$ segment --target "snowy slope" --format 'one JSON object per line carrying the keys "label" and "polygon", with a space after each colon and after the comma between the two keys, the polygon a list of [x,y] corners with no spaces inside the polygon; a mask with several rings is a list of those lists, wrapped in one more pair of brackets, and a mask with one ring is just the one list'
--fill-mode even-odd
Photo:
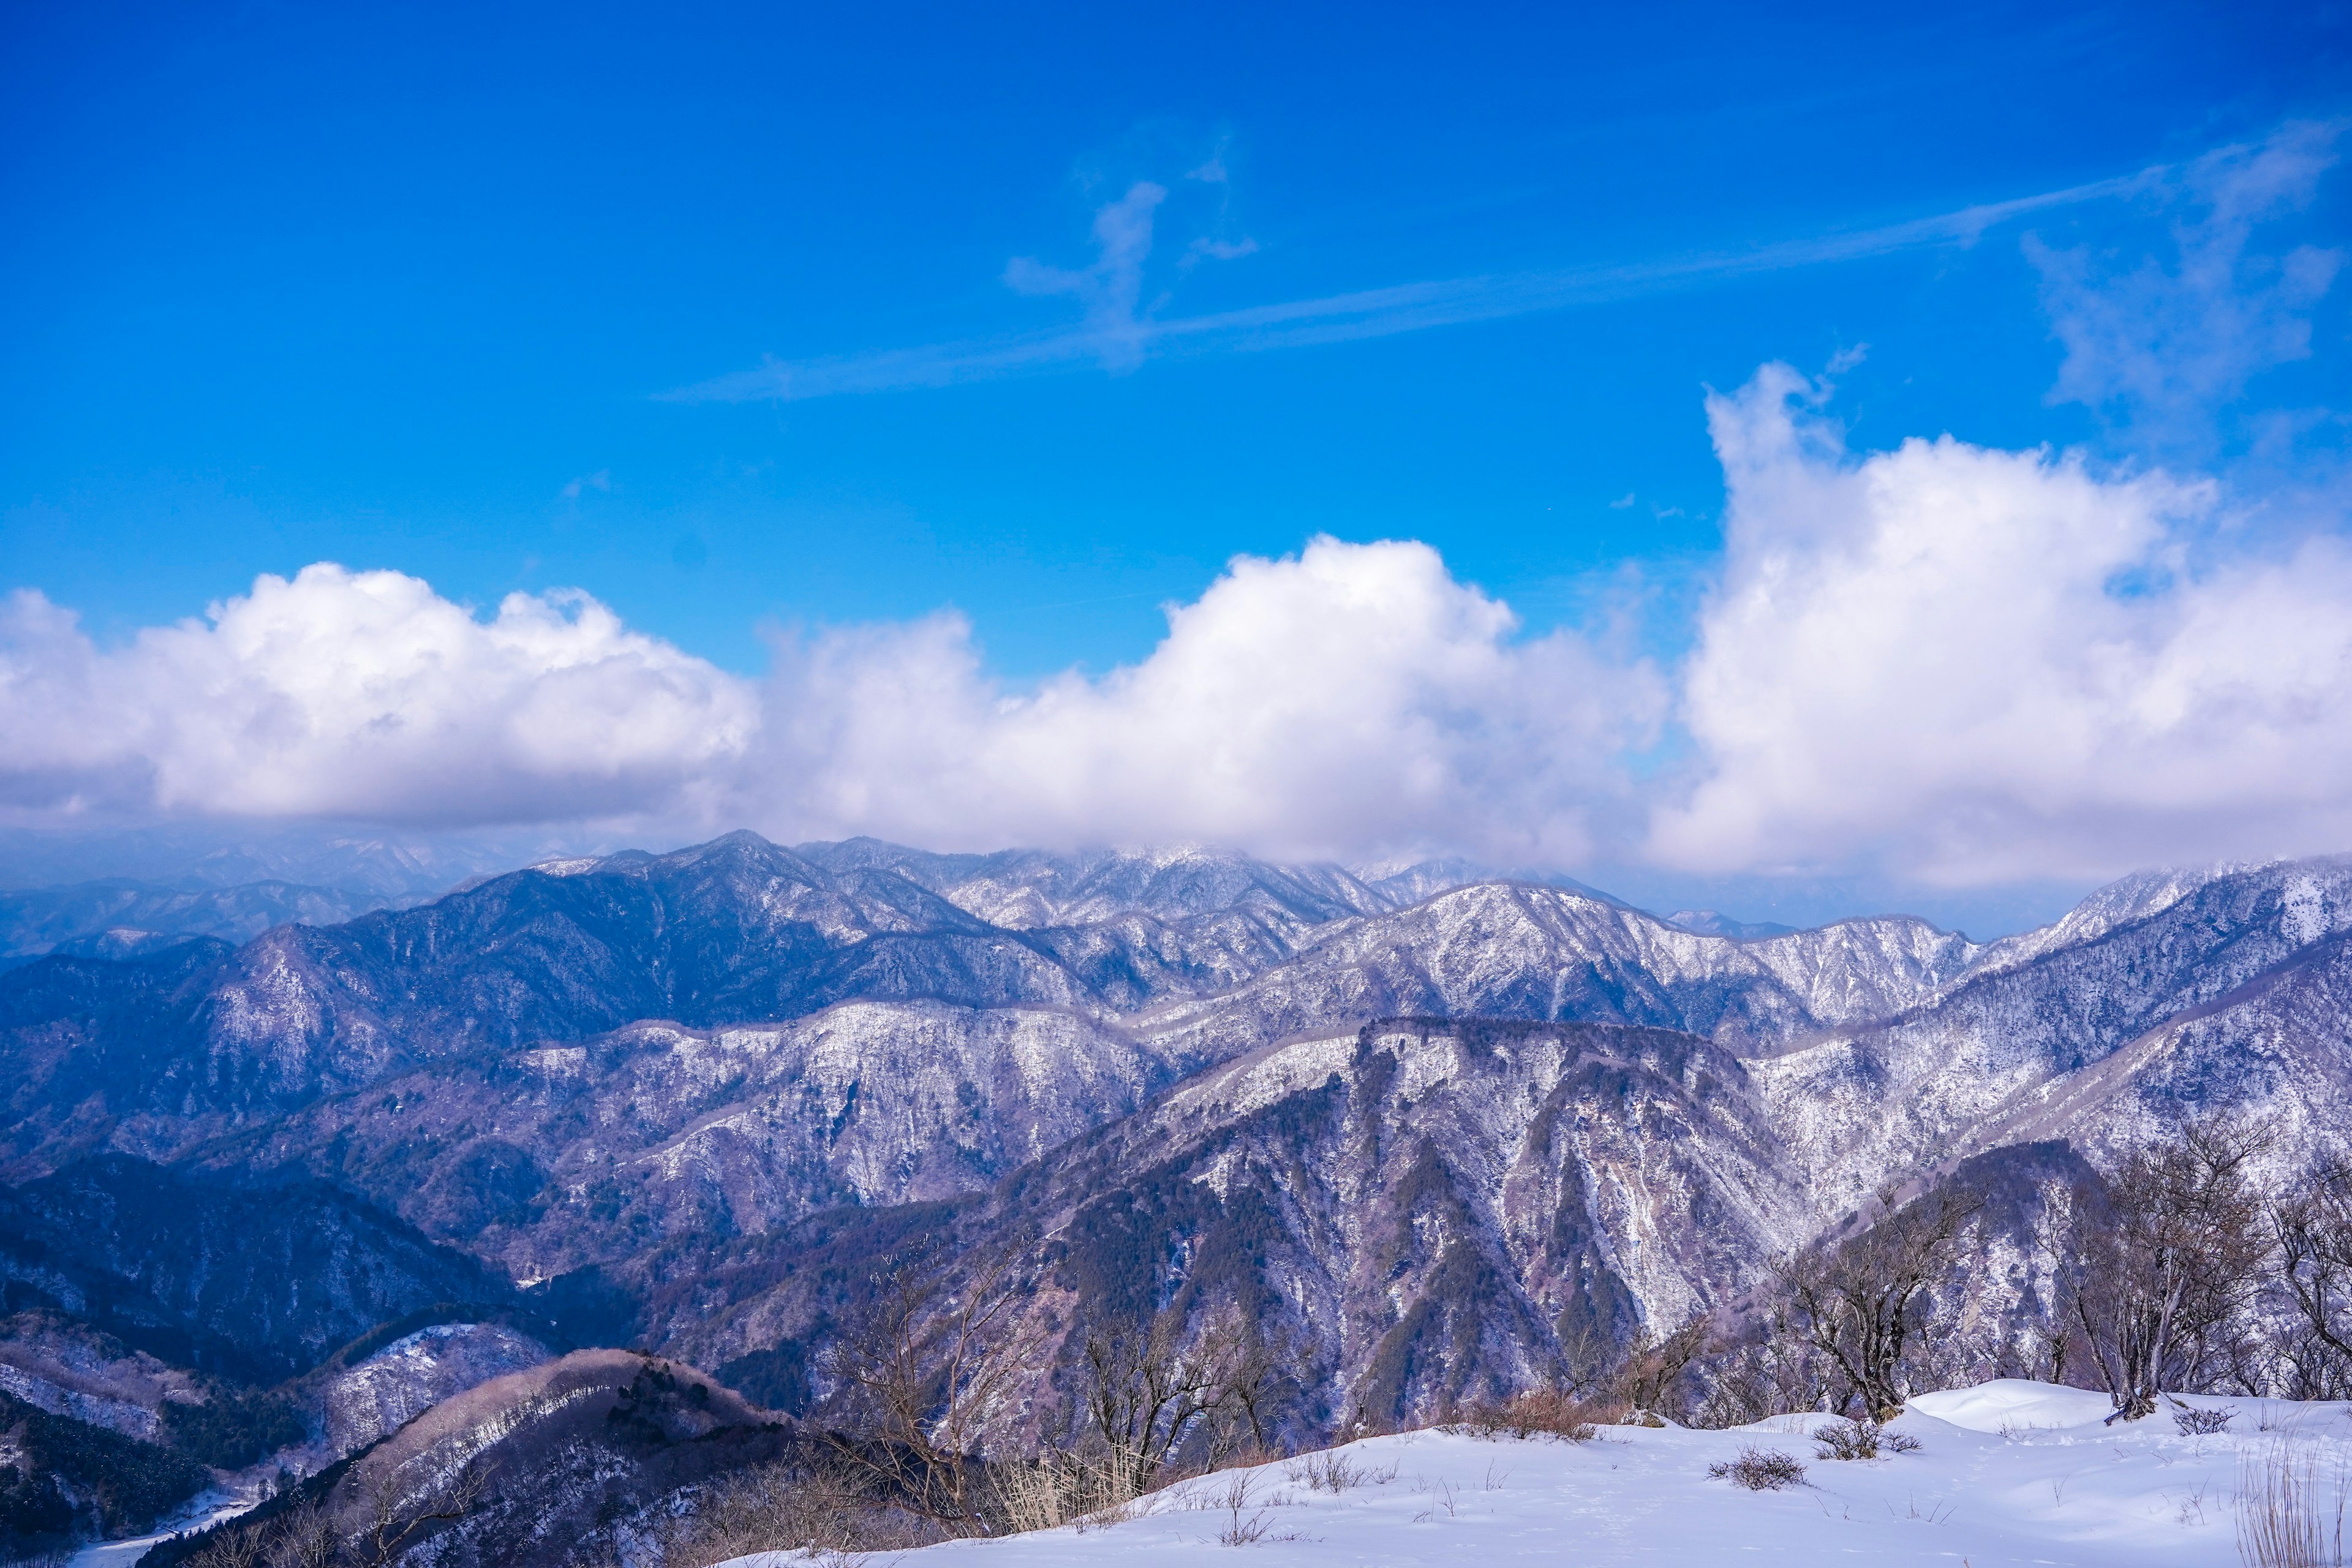
{"label": "snowy slope", "polygon": [[[1026,1168],[1064,1209],[1067,1171],[1082,1159],[1105,1190],[1158,1190],[1155,1163],[1181,1163],[1217,1202],[1186,1200],[1205,1225],[1234,1219],[1253,1193],[1277,1198],[1297,1279],[1334,1281],[1323,1344],[1378,1346],[1395,1323],[1339,1310],[1341,1300],[1412,1305],[1364,1270],[1386,1243],[1356,1197],[1411,1176],[1450,1206],[1415,1223],[1513,1283],[1428,1298],[1507,1307],[1538,1326],[1572,1304],[1551,1291],[1571,1261],[1603,1323],[1664,1322],[1746,1288],[1758,1266],[1880,1186],[2004,1144],[2067,1138],[2095,1162],[2203,1107],[2245,1106],[2278,1119],[2284,1163],[2335,1145],[2352,1126],[2352,859],[2126,878],[2047,930],[1986,947],[1899,915],[1748,940],[1699,933],[1570,888],[1498,880],[1453,885],[1470,867],[1278,867],[1213,848],[941,857],[866,840],[786,849],[742,833],[663,857],[629,852],[494,878],[425,906],[327,928],[284,926],[238,949],[205,941],[130,963],[52,957],[0,976],[0,1164],[25,1193],[97,1147],[125,1151],[233,1190],[314,1175],[513,1278],[536,1280],[596,1263],[673,1304],[681,1342],[730,1361],[803,1328],[747,1300],[789,1273],[802,1226],[831,1210],[986,1196]],[[1542,1050],[1446,1074],[1428,1104],[1352,1065],[1359,1027],[1397,1016],[1643,1026],[1685,1037],[1638,1062],[1584,1063]],[[1304,1116],[1337,1071],[1349,1107],[1292,1124],[1213,1086],[1272,1083]],[[1168,1094],[1202,1115],[1190,1131],[1153,1116]],[[1326,1135],[1359,1124],[1385,1139],[1368,1155]],[[1450,1051],[1392,1055],[1403,1085]],[[690,1290],[696,1271],[740,1264],[760,1268]],[[1643,1117],[1606,1109],[1622,1073]],[[1287,1173],[1307,1157],[1330,1180],[1299,1188]],[[1496,1340],[1541,1351],[1549,1330]]]}
{"label": "snowy slope", "polygon": [[[1504,1563],[1815,1565],[1831,1562],[1999,1568],[2016,1563],[2125,1568],[2238,1563],[2235,1503],[2242,1465],[2282,1446],[2330,1478],[2352,1462],[2352,1425],[2346,1405],[2192,1399],[2190,1405],[2236,1409],[2231,1434],[2186,1436],[2160,1415],[2120,1429],[2104,1427],[2105,1398],[2049,1385],[2008,1382],[1918,1398],[1895,1428],[1919,1439],[1919,1451],[1874,1462],[1817,1461],[1803,1433],[1822,1417],[1783,1417],[1732,1433],[1608,1426],[1594,1442],[1490,1440],[1432,1431],[1367,1439],[1340,1451],[1363,1479],[1337,1495],[1313,1488],[1297,1460],[1190,1481],[1156,1496],[1144,1515],[1114,1524],[932,1547],[898,1559],[908,1564],[1060,1568],[1261,1563],[1320,1565]],[[1808,1462],[1807,1486],[1753,1493],[1707,1477],[1707,1468],[1751,1445],[1779,1448]],[[782,1568],[798,1558],[773,1552],[737,1559],[727,1568]],[[1222,1540],[1238,1526],[1264,1531],[1237,1558]]]}
{"label": "snowy slope", "polygon": [[[2285,1115],[2295,1133],[2326,1127],[2352,1094],[2352,1016],[2345,1011],[2344,947],[2352,937],[2352,859],[2331,858],[2278,864],[2208,879],[2185,890],[2157,878],[2118,885],[2114,908],[2156,910],[2110,925],[2086,916],[2082,927],[2099,933],[2024,963],[1977,971],[1889,1021],[1833,1034],[1751,1068],[1769,1114],[1783,1131],[1825,1210],[1849,1205],[1887,1175],[2010,1141],[2065,1134],[2105,1142],[2119,1126],[2142,1134],[2177,1122],[2189,1108],[2237,1106]],[[2313,1147],[2288,1149],[2289,1163],[2300,1163]]]}
{"label": "snowy slope", "polygon": [[[1198,1279],[1202,1291],[1244,1293],[1281,1318],[1297,1362],[1333,1420],[1359,1409],[1383,1426],[1498,1387],[1548,1380],[1560,1372],[1564,1335],[1629,1336],[1642,1321],[1676,1322],[1748,1287],[1759,1259],[1801,1242],[1813,1226],[1800,1184],[1780,1169],[1774,1131],[1758,1118],[1737,1057],[1693,1036],[1614,1026],[1488,1022],[1381,1026],[1269,1047],[1192,1079],[1148,1110],[1072,1142],[956,1212],[963,1257],[982,1258],[1042,1236],[1039,1289],[1023,1309],[1049,1344],[1063,1339],[1070,1314],[1142,1314]],[[830,1275],[788,1265],[813,1236],[777,1231],[765,1245],[719,1248],[714,1268],[688,1286],[674,1259],[672,1290],[694,1309],[660,1318],[654,1344],[704,1367],[823,1331]],[[823,1244],[829,1269],[885,1268],[908,1244],[902,1231],[837,1227]],[[1045,1381],[1027,1389],[1040,1413],[1057,1407],[1058,1394]]]}
{"label": "snowy slope", "polygon": [[1982,949],[1910,916],[1879,917],[1751,942],[1693,933],[1642,912],[1570,891],[1522,883],[1490,883],[1452,889],[1390,917],[1335,921],[1310,947],[1230,992],[1204,998],[1172,997],[1137,1015],[1133,1026],[1170,1052],[1206,1061],[1232,1057],[1286,1035],[1393,1016],[1486,1016],[1618,1022],[1682,1029],[1728,1046],[1773,1046],[1825,1027],[1883,1019],[1925,1001],[1966,971]]}

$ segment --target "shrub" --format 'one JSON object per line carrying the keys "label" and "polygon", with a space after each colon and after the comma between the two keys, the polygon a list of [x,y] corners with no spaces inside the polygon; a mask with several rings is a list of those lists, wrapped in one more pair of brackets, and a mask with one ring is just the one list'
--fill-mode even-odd
{"label": "shrub", "polygon": [[1748,1446],[1736,1458],[1709,1466],[1709,1478],[1726,1479],[1750,1490],[1777,1490],[1807,1484],[1805,1466],[1787,1452]]}
{"label": "shrub", "polygon": [[1867,1418],[1838,1421],[1814,1430],[1811,1436],[1817,1445],[1817,1459],[1846,1461],[1876,1459],[1885,1454],[1913,1452],[1920,1447],[1917,1439],[1904,1434],[1887,1431],[1880,1422]]}
{"label": "shrub", "polygon": [[1549,1435],[1580,1443],[1593,1439],[1598,1424],[1615,1420],[1617,1410],[1588,1405],[1559,1390],[1546,1389],[1528,1391],[1500,1404],[1483,1404],[1454,1414],[1443,1425],[1486,1439],[1507,1436],[1520,1440]]}
{"label": "shrub", "polygon": [[2235,1408],[2206,1409],[2194,1408],[2176,1403],[2173,1418],[2177,1430],[2185,1435],[2213,1435],[2226,1432],[2236,1414]]}

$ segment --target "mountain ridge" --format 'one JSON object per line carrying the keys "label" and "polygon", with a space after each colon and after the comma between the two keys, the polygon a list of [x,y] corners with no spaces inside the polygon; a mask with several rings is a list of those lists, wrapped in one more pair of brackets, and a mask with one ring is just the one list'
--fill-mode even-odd
{"label": "mountain ridge", "polygon": [[[941,857],[869,840],[787,847],[742,833],[676,852],[571,858],[488,878],[415,908],[110,959],[58,954],[0,974],[0,1154],[21,1184],[96,1157],[139,1156],[225,1190],[304,1180],[348,1193],[499,1275],[612,1301],[664,1347],[713,1367],[759,1357],[814,1331],[793,1258],[849,1258],[907,1225],[973,1237],[1084,1178],[1206,1228],[1150,1245],[1190,1257],[1210,1231],[1242,1224],[1322,1306],[1297,1321],[1348,1397],[1399,1410],[1553,1366],[1587,1331],[1619,1340],[1734,1299],[1774,1254],[1841,1220],[1887,1180],[1925,1181],[1981,1152],[2061,1139],[2102,1160],[2202,1106],[2241,1105],[2287,1118],[2305,1153],[2352,1122],[2352,859],[2338,858],[2125,878],[2043,931],[1982,945],[1909,916],[1864,917],[1799,931],[1718,936],[1555,884],[1275,867],[1214,849]],[[1411,1288],[1356,1278],[1375,1254]]]}

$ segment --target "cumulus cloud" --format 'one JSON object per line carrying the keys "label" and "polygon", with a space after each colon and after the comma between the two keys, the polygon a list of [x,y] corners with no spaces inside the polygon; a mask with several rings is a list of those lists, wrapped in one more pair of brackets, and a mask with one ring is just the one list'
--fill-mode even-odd
{"label": "cumulus cloud", "polygon": [[1682,716],[1703,764],[1696,790],[1655,816],[1651,849],[1662,861],[1698,870],[1837,866],[1869,859],[1949,884],[2105,873],[2152,861],[2344,848],[2352,830],[2352,553],[2323,533],[2280,558],[2230,560],[2200,546],[2228,521],[2221,490],[2156,473],[2102,475],[2074,456],[1986,449],[1944,437],[1853,459],[1814,406],[1825,394],[1786,366],[1769,365],[1737,395],[1709,397],[1709,426],[1727,479],[1727,556],[1684,677]]}
{"label": "cumulus cloud", "polygon": [[289,579],[264,574],[248,594],[214,605],[205,618],[142,631],[121,650],[100,649],[66,612],[30,590],[13,595],[0,617],[0,802],[45,813],[167,813],[238,816],[344,816],[404,822],[540,821],[688,807],[712,786],[711,771],[744,752],[754,736],[759,703],[750,685],[657,639],[627,630],[605,606],[582,594],[510,595],[487,622],[396,571],[353,572],[321,563]]}
{"label": "cumulus cloud", "polygon": [[1168,635],[1148,658],[1097,680],[1070,673],[1031,694],[1007,695],[987,681],[965,626],[955,617],[838,634],[787,649],[771,694],[770,774],[799,781],[793,797],[766,804],[810,832],[874,831],[952,845],[1207,840],[1284,854],[1326,853],[1434,842],[1529,859],[1572,860],[1588,848],[1592,812],[1623,799],[1618,756],[1653,733],[1664,688],[1648,665],[1612,663],[1571,633],[1522,640],[1509,608],[1451,577],[1435,551],[1413,542],[1352,544],[1320,537],[1291,559],[1239,558],[1194,604],[1171,607]]}
{"label": "cumulus cloud", "polygon": [[155,816],[368,818],[417,824],[632,822],[683,830],[751,825],[784,838],[868,833],[940,847],[1212,841],[1286,857],[1455,848],[1503,864],[1577,866],[1630,852],[1692,872],[1868,870],[1957,885],[2105,874],[2152,861],[2343,848],[2352,837],[2352,553],[2328,534],[2268,557],[2229,552],[2229,495],[2216,482],[2100,471],[2080,458],[1927,439],[1856,457],[1821,410],[1828,389],[1774,364],[1706,409],[1727,483],[1727,553],[1678,681],[1687,770],[1636,783],[1631,759],[1655,746],[1675,700],[1659,670],[1570,630],[1528,637],[1507,605],[1455,579],[1426,544],[1316,540],[1290,558],[1239,557],[1194,601],[1170,606],[1164,639],[1134,665],[1013,690],[992,679],[968,625],[955,616],[782,637],[764,679],[736,677],[635,630],[583,594],[515,595],[480,616],[407,575],[319,564],[107,649],[39,594],[18,592],[0,612],[0,805],[20,822]]}
{"label": "cumulus cloud", "polygon": [[1096,679],[1073,672],[1021,693],[991,681],[966,624],[953,616],[785,639],[765,683],[743,680],[623,625],[583,594],[512,595],[485,621],[404,574],[320,564],[213,607],[206,619],[145,631],[119,651],[97,648],[65,611],[30,592],[15,595],[0,626],[0,803],[48,817],[90,813],[358,817],[446,824],[629,818],[712,828],[751,823],[784,837],[866,832],[946,846],[1206,840],[1293,855],[1437,843],[1528,859],[1572,859],[1587,848],[1592,812],[1624,806],[1620,753],[1646,741],[1664,707],[1662,683],[1647,665],[1613,663],[1570,633],[1526,639],[1508,607],[1454,580],[1425,544],[1316,540],[1295,558],[1238,558],[1196,602],[1171,607],[1168,636],[1147,658]]}

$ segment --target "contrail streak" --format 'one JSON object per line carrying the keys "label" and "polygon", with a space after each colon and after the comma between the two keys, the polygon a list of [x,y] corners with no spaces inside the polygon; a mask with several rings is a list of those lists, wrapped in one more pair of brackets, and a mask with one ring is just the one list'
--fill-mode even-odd
{"label": "contrail streak", "polygon": [[2127,194],[2162,174],[2155,170],[1864,230],[1779,242],[1746,251],[1708,253],[1630,264],[1460,277],[1189,316],[1154,317],[810,360],[774,361],[660,395],[664,400],[688,402],[794,401],[843,395],[944,386],[1111,359],[1125,367],[1146,358],[1265,351],[1377,337],[1606,301],[1681,286],[1869,258],[1945,244],[1971,245],[1988,230],[2028,214]]}

